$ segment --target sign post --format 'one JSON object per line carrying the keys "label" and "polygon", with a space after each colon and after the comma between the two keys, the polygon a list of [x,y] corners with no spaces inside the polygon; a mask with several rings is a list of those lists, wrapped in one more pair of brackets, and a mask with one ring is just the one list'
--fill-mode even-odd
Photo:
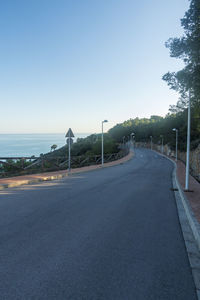
{"label": "sign post", "polygon": [[75,136],[74,135],[70,127],[68,131],[65,136],[66,138],[67,136],[68,151],[68,169],[69,173],[71,169],[71,144],[73,143],[73,139],[71,139]]}

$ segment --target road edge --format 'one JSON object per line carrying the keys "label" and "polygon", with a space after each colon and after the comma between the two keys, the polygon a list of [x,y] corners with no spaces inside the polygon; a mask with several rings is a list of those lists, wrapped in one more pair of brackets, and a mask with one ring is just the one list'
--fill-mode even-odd
{"label": "road edge", "polygon": [[156,153],[172,162],[174,166],[172,176],[172,181],[176,203],[179,220],[182,231],[186,249],[193,277],[197,295],[197,299],[200,300],[200,225],[196,219],[194,214],[191,208],[187,198],[184,193],[177,177],[177,165],[173,160],[166,156],[156,152]]}
{"label": "road edge", "polygon": [[67,171],[66,173],[54,175],[46,176],[39,178],[32,179],[22,180],[18,182],[13,182],[5,184],[1,184],[0,187],[0,191],[4,190],[5,189],[17,187],[24,185],[34,184],[39,183],[45,181],[49,181],[54,180],[61,179],[68,176],[68,175]]}
{"label": "road edge", "polygon": [[[5,189],[18,187],[24,185],[28,185],[35,184],[46,181],[49,181],[61,179],[75,174],[77,175],[83,173],[90,172],[96,170],[101,170],[103,166],[99,165],[94,165],[90,166],[93,168],[89,169],[85,169],[79,170],[82,168],[79,168],[76,172],[76,169],[72,169],[72,172],[69,173],[67,170],[61,174],[51,174],[47,175],[39,174],[34,174],[42,177],[27,179],[23,179],[18,181],[14,181],[14,179],[12,183],[12,177],[10,178],[11,182],[9,183],[4,184],[0,184],[0,191],[2,191]],[[105,163],[103,167],[104,168],[112,167],[115,166],[126,163],[128,161],[134,156],[134,151],[129,150],[131,151],[123,158],[128,158],[123,161],[122,162],[123,157],[115,161],[114,160],[112,165],[111,162]]]}
{"label": "road edge", "polygon": [[180,195],[180,198],[182,202],[187,218],[192,231],[195,239],[197,243],[200,252],[200,225],[196,219],[196,218],[192,210],[188,201],[188,200],[184,194],[183,190],[178,180],[177,175],[177,166],[175,162],[171,159],[165,156],[163,157],[165,157],[173,163],[174,165],[173,177],[172,177],[175,190],[177,188]]}

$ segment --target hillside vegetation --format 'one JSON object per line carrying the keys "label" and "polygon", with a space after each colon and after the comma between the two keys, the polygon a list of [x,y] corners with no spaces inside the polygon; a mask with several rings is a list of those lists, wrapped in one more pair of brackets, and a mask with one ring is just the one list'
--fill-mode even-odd
{"label": "hillside vegetation", "polygon": [[[141,119],[137,118],[128,120],[120,124],[118,124],[109,130],[109,135],[117,142],[122,142],[123,136],[125,136],[127,142],[130,138],[130,136],[133,132],[135,135],[135,142],[141,142],[150,143],[150,136],[152,136],[153,143],[161,144],[161,136],[163,136],[164,144],[168,144],[172,149],[175,147],[175,133],[171,130],[176,127],[179,131],[179,150],[185,151],[186,147],[187,131],[187,110],[174,114],[169,114],[165,117],[155,116],[151,116],[151,118],[143,118]],[[194,116],[195,113],[192,113],[191,132],[191,147],[195,149],[200,142],[200,119],[196,119]]]}
{"label": "hillside vegetation", "polygon": [[[76,142],[71,146],[71,155],[74,156],[80,156],[84,155],[88,156],[93,155],[101,155],[101,134],[94,134],[90,135],[85,138],[78,138]],[[106,133],[104,135],[104,153],[107,154],[116,153],[119,151],[119,147],[115,140],[113,139],[111,135],[110,135]],[[68,156],[68,146],[66,145],[61,148],[45,155],[46,156],[50,157],[61,156]]]}

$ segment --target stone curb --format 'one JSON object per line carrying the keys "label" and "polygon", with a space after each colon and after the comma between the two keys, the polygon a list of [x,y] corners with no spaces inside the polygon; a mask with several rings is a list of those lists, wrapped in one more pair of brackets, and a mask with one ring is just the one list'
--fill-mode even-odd
{"label": "stone curb", "polygon": [[[200,225],[196,219],[194,214],[183,191],[181,186],[180,185],[178,181],[177,176],[175,176],[175,180],[177,187],[179,191],[183,206],[184,206],[185,212],[190,226],[192,230],[193,234],[198,246],[200,252]],[[175,165],[175,173],[177,168]]]}
{"label": "stone curb", "polygon": [[172,177],[173,187],[178,191],[174,191],[177,207],[179,219],[182,230],[186,248],[189,260],[196,289],[197,299],[200,300],[200,225],[197,220],[191,208],[187,198],[184,194],[183,190],[178,180],[177,175],[177,165],[173,160],[166,156],[156,152],[156,153],[172,162],[174,166]]}
{"label": "stone curb", "polygon": [[[82,170],[80,169],[76,171],[76,169],[74,169],[74,172],[70,173],[66,172],[62,174],[58,174],[46,176],[42,176],[42,174],[40,178],[31,179],[27,179],[16,181],[11,182],[6,184],[0,184],[0,191],[5,189],[10,188],[18,187],[24,185],[39,183],[44,181],[48,181],[61,179],[70,175],[77,174],[79,174],[92,171],[94,170],[98,170],[102,169],[102,167],[99,165],[98,165],[94,168]],[[131,159],[133,157],[134,153],[132,151],[132,155],[129,156],[131,157],[127,157],[130,154],[130,151],[129,154],[126,156],[124,156],[128,159],[122,162],[121,160],[124,159],[122,158],[113,162],[116,162],[112,165],[111,166],[111,162],[107,163],[104,164],[103,168],[104,168],[110,167],[121,164],[125,163]]]}
{"label": "stone curb", "polygon": [[0,185],[0,190],[3,190],[7,188],[19,187],[17,186],[32,184],[41,182],[46,181],[54,180],[64,178],[62,177],[67,177],[68,175],[68,173],[64,174],[60,174],[49,176],[41,177],[41,178],[22,180],[18,182],[16,181],[6,184],[4,184]]}
{"label": "stone curb", "polygon": [[[182,231],[184,241],[190,265],[193,278],[196,290],[197,299],[200,300],[200,254],[196,239],[194,237],[193,231],[189,223],[188,216],[187,216],[185,208],[182,201],[182,197],[180,191],[179,193],[179,188],[178,184],[179,184],[176,179],[176,168],[174,168],[172,176],[173,183],[173,187],[177,189],[177,191],[174,191],[177,208],[178,215],[180,224]],[[188,209],[190,209],[189,206]]]}
{"label": "stone curb", "polygon": [[174,188],[177,188],[179,192],[182,203],[188,220],[190,226],[200,252],[200,225],[196,219],[194,214],[189,204],[188,200],[184,194],[183,190],[178,180],[177,175],[177,166],[175,162],[171,159],[163,155],[166,158],[171,161],[174,165],[174,172],[173,177],[174,175],[175,184]]}
{"label": "stone curb", "polygon": [[196,219],[192,210],[185,195],[179,182],[177,176],[177,166],[175,162],[171,159],[168,157],[157,152],[156,153],[158,154],[163,157],[164,157],[169,160],[174,164],[174,172],[173,177],[174,175],[175,184],[174,188],[177,188],[179,192],[182,203],[185,210],[186,215],[190,226],[192,230],[193,234],[198,246],[198,247],[200,251],[200,225]]}
{"label": "stone curb", "polygon": [[[175,196],[177,203],[177,207],[180,221],[187,251],[190,264],[194,281],[196,287],[196,291],[198,300],[200,300],[200,252],[199,254],[200,248],[200,226],[197,220],[196,219],[191,207],[190,206],[188,200],[184,194],[184,193],[180,184],[177,177],[177,166],[175,162],[173,161],[174,160],[168,159],[174,163],[173,178],[173,186],[178,189],[179,199],[178,198],[176,194],[178,192],[175,192]],[[184,222],[184,218],[181,214],[181,210],[185,211],[182,214],[185,214],[185,220]],[[179,206],[181,205],[177,202],[180,201],[182,205],[182,207]],[[189,227],[187,230],[187,222]],[[188,232],[191,231],[191,233]]]}

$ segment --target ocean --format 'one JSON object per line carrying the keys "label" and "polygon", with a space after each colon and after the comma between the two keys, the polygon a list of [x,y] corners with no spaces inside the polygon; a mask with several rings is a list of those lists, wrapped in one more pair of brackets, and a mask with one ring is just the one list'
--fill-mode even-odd
{"label": "ocean", "polygon": [[[42,153],[44,154],[50,152],[52,144],[56,144],[58,147],[57,149],[65,145],[66,141],[65,134],[63,133],[59,133],[57,134],[0,134],[0,157],[12,157],[17,156],[21,157],[26,156],[38,156]],[[88,133],[75,134],[74,142],[78,138],[83,138],[91,134]]]}

